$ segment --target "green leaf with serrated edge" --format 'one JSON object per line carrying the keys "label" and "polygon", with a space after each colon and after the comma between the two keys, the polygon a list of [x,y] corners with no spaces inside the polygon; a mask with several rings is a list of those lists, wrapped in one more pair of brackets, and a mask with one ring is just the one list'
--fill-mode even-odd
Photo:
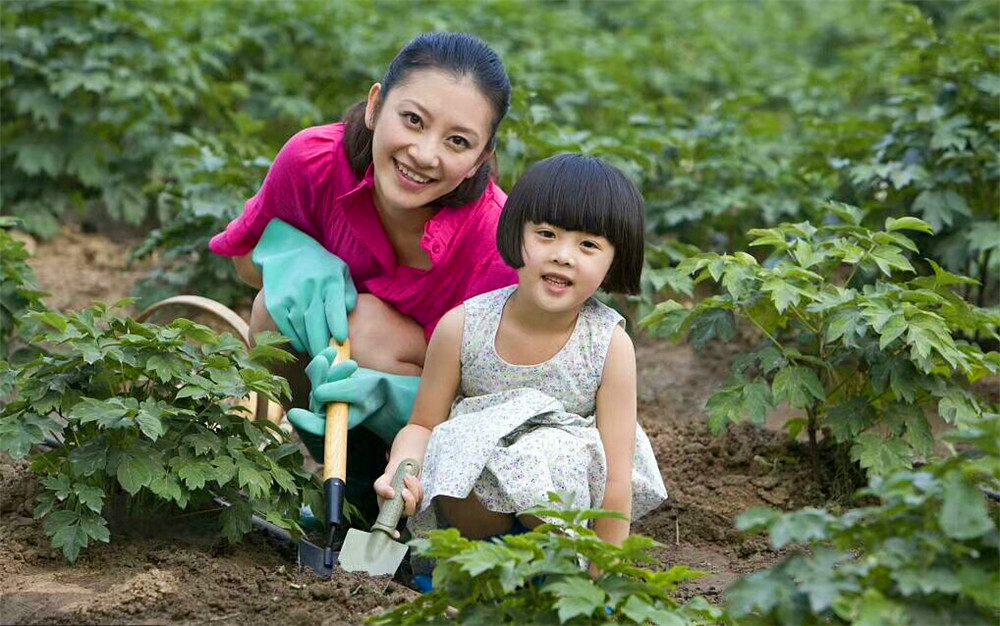
{"label": "green leaf with serrated edge", "polygon": [[554,602],[561,624],[577,616],[592,616],[599,610],[603,611],[606,600],[606,593],[592,583],[578,578],[569,578],[542,586],[543,591],[557,596],[558,600]]}
{"label": "green leaf with serrated edge", "polygon": [[152,461],[145,457],[128,455],[120,462],[117,468],[116,474],[119,483],[125,491],[134,496],[141,488],[148,486],[151,481],[153,476],[152,467]]}
{"label": "green leaf with serrated edge", "polygon": [[234,543],[239,541],[245,534],[251,530],[253,510],[249,504],[241,500],[236,500],[232,505],[226,508],[221,512],[220,517],[222,524],[222,534],[229,542]]}
{"label": "green leaf with serrated edge", "polygon": [[66,558],[70,563],[74,563],[81,549],[87,546],[88,542],[88,536],[85,530],[77,523],[62,526],[51,535],[51,543],[53,548],[61,549]]}
{"label": "green leaf with serrated edge", "polygon": [[766,381],[760,380],[756,380],[744,386],[742,391],[744,411],[751,422],[758,425],[763,425],[766,420],[767,410],[773,407],[773,400],[770,386]]}
{"label": "green leaf with serrated edge", "polygon": [[668,336],[675,336],[680,330],[691,312],[681,304],[672,300],[668,300],[657,305],[654,311],[639,321],[641,327],[652,329],[657,329],[663,331]]}
{"label": "green leaf with serrated edge", "polygon": [[779,278],[769,278],[764,281],[762,287],[763,291],[771,294],[771,298],[778,312],[782,313],[791,306],[797,305],[801,299],[801,293],[795,286]]}
{"label": "green leaf with serrated edge", "polygon": [[994,525],[988,511],[982,494],[976,486],[963,478],[959,471],[951,471],[943,477],[944,488],[944,503],[938,515],[938,521],[945,534],[954,539],[970,539],[981,536],[993,529]]}
{"label": "green leaf with serrated edge", "polygon": [[106,543],[110,541],[110,533],[107,527],[107,521],[96,512],[89,512],[85,511],[80,517],[79,526],[86,534],[90,538]]}
{"label": "green leaf with serrated edge", "polygon": [[688,622],[680,616],[667,608],[660,608],[636,596],[630,596],[621,609],[624,615],[638,624],[650,623],[662,626],[684,626]]}
{"label": "green leaf with serrated edge", "polygon": [[907,329],[907,324],[903,314],[897,312],[890,316],[880,330],[879,348],[883,350],[897,338],[901,336]]}
{"label": "green leaf with serrated edge", "polygon": [[104,495],[104,491],[100,488],[91,486],[81,483],[77,483],[73,485],[73,490],[80,502],[96,513],[101,513],[103,507]]}
{"label": "green leaf with serrated edge", "polygon": [[899,218],[888,217],[885,222],[885,231],[909,230],[922,232],[933,235],[935,231],[928,223],[918,218],[910,216]]}
{"label": "green leaf with serrated edge", "polygon": [[825,319],[826,325],[825,339],[829,344],[843,337],[845,342],[849,344],[854,341],[857,331],[858,323],[860,320],[860,314],[858,310],[851,308],[846,308],[835,311]]}
{"label": "green leaf with serrated edge", "polygon": [[763,374],[767,374],[781,366],[785,363],[783,355],[777,348],[769,346],[757,352],[760,363],[761,370]]}
{"label": "green leaf with serrated edge", "polygon": [[826,255],[820,250],[814,249],[810,243],[804,240],[799,240],[793,249],[793,254],[800,265],[804,268],[809,268],[822,262]]}
{"label": "green leaf with serrated edge", "polygon": [[775,403],[786,401],[794,408],[807,408],[817,401],[825,401],[825,391],[814,370],[804,367],[792,366],[780,369],[775,376],[772,388],[773,398]]}
{"label": "green leaf with serrated edge", "polygon": [[79,447],[75,447],[70,451],[69,460],[71,466],[76,475],[86,477],[104,469],[107,461],[108,441],[106,435],[100,435]]}
{"label": "green leaf with serrated edge", "polygon": [[709,426],[713,434],[717,435],[722,433],[729,422],[737,422],[741,421],[743,406],[742,394],[738,388],[732,388],[725,390],[720,390],[713,394],[706,403],[706,409],[709,413]]}
{"label": "green leaf with serrated edge", "polygon": [[910,468],[910,448],[903,440],[896,438],[885,439],[874,433],[866,432],[858,436],[850,451],[851,458],[856,461],[871,474],[878,475],[885,475],[897,470]]}
{"label": "green leaf with serrated edge", "polygon": [[930,457],[933,451],[934,443],[933,434],[931,430],[931,426],[925,415],[918,408],[915,413],[906,423],[906,437],[917,452],[926,459]]}
{"label": "green leaf with serrated edge", "polygon": [[136,416],[135,421],[142,433],[147,436],[150,440],[155,441],[166,432],[165,428],[159,416],[141,410],[139,414]]}
{"label": "green leaf with serrated edge", "polygon": [[175,471],[178,478],[183,481],[187,488],[191,490],[197,490],[203,488],[207,480],[210,480],[212,473],[211,465],[206,462],[188,459],[184,459],[174,462],[181,457],[175,457],[171,460],[170,465]]}
{"label": "green leaf with serrated edge", "polygon": [[51,418],[40,416],[30,412],[23,412],[16,418],[6,419],[0,422],[0,450],[7,451],[14,459],[19,459],[28,455],[32,447],[45,441],[45,434],[54,430],[51,428],[54,424]]}
{"label": "green leaf with serrated edge", "polygon": [[177,477],[171,474],[165,472],[152,480],[149,487],[154,494],[166,500],[173,500],[180,508],[184,508],[186,502],[183,495],[181,485]]}
{"label": "green leaf with serrated edge", "polygon": [[829,409],[823,423],[829,426],[837,442],[846,442],[851,441],[860,433],[867,429],[874,423],[877,413],[865,397],[856,396],[844,402]]}
{"label": "green leaf with serrated edge", "polygon": [[221,488],[236,476],[236,465],[230,457],[222,456],[218,456],[212,460],[212,468],[211,479],[215,481]]}
{"label": "green leaf with serrated edge", "polygon": [[911,264],[903,255],[898,248],[891,246],[879,245],[869,252],[869,256],[875,261],[882,273],[891,277],[893,269],[911,272],[915,272]]}
{"label": "green leaf with serrated edge", "polygon": [[246,489],[252,498],[258,498],[263,496],[269,489],[272,482],[259,471],[259,470],[248,463],[237,463],[237,480],[240,487]]}
{"label": "green leaf with serrated edge", "polygon": [[689,328],[688,341],[694,345],[696,349],[701,349],[711,340],[717,338],[724,342],[730,342],[736,335],[736,328],[735,319],[731,311],[720,309],[709,309],[691,317]]}
{"label": "green leaf with serrated edge", "polygon": [[297,488],[295,485],[294,480],[291,474],[282,468],[275,465],[273,465],[270,471],[270,474],[275,483],[282,489],[287,492],[292,494],[297,493]]}
{"label": "green leaf with serrated edge", "polygon": [[53,493],[58,500],[63,501],[72,493],[72,486],[70,477],[64,474],[59,474],[46,477],[41,481],[44,486]]}
{"label": "green leaf with serrated edge", "polygon": [[185,436],[183,442],[192,447],[196,455],[200,456],[209,453],[218,453],[221,448],[221,442],[217,434],[207,429],[202,429],[197,432]]}
{"label": "green leaf with serrated edge", "polygon": [[174,367],[173,360],[169,355],[158,354],[150,357],[146,362],[147,369],[152,371],[161,382],[168,382],[173,379],[174,373]]}
{"label": "green leaf with serrated edge", "polygon": [[106,428],[113,429],[131,427],[132,421],[128,416],[130,409],[125,406],[120,398],[111,398],[107,400],[99,400],[92,398],[84,398],[75,405],[70,413],[70,419],[77,420],[82,424],[95,422]]}

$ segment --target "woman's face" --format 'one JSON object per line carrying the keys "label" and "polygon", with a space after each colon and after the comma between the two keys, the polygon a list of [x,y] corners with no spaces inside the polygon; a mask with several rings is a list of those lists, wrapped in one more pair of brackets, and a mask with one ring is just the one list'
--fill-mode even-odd
{"label": "woman's face", "polygon": [[457,77],[443,70],[415,70],[383,98],[381,85],[377,83],[370,89],[366,111],[366,124],[374,131],[372,148],[375,184],[375,202],[381,211],[395,214],[422,207],[453,190],[467,178],[472,177],[488,155],[484,151],[488,144],[493,111],[489,102],[470,77]]}

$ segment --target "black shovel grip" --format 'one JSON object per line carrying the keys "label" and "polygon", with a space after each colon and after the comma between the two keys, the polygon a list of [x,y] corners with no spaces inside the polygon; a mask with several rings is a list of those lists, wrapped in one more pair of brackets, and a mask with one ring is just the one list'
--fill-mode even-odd
{"label": "black shovel grip", "polygon": [[324,491],[326,507],[326,516],[327,522],[330,527],[339,526],[343,523],[343,505],[346,486],[345,482],[338,478],[329,478],[324,483]]}

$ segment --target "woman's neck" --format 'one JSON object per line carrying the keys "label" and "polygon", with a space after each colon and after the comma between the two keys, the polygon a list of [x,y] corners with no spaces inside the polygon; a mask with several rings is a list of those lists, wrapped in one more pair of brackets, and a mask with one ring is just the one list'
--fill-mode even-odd
{"label": "woman's neck", "polygon": [[387,237],[395,252],[398,264],[423,269],[429,269],[431,265],[430,258],[422,247],[421,243],[427,221],[434,215],[434,210],[427,207],[422,207],[413,209],[393,210],[387,209],[375,194],[372,194],[376,210]]}

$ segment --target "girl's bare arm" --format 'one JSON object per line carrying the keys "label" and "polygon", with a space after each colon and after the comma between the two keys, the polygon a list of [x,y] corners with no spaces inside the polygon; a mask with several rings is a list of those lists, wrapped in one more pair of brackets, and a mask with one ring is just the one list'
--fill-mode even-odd
{"label": "girl's bare arm", "polygon": [[[391,498],[393,494],[389,482],[399,463],[406,458],[414,458],[422,463],[432,429],[447,419],[451,405],[459,389],[460,377],[460,354],[464,317],[464,307],[459,306],[442,317],[435,329],[428,346],[420,385],[408,425],[401,430],[394,440],[385,472],[375,483],[375,490],[382,498]],[[407,488],[411,493],[404,493],[407,515],[412,515],[422,496],[418,481],[406,480]]]}
{"label": "girl's bare arm", "polygon": [[[635,354],[632,342],[622,327],[617,326],[613,334],[603,371],[603,379],[597,394],[597,426],[605,451],[607,462],[607,483],[604,501],[601,508],[620,512],[630,518],[632,501],[632,477],[636,430],[637,396]],[[619,545],[629,536],[630,520],[605,519],[595,519],[594,530],[601,539]]]}

